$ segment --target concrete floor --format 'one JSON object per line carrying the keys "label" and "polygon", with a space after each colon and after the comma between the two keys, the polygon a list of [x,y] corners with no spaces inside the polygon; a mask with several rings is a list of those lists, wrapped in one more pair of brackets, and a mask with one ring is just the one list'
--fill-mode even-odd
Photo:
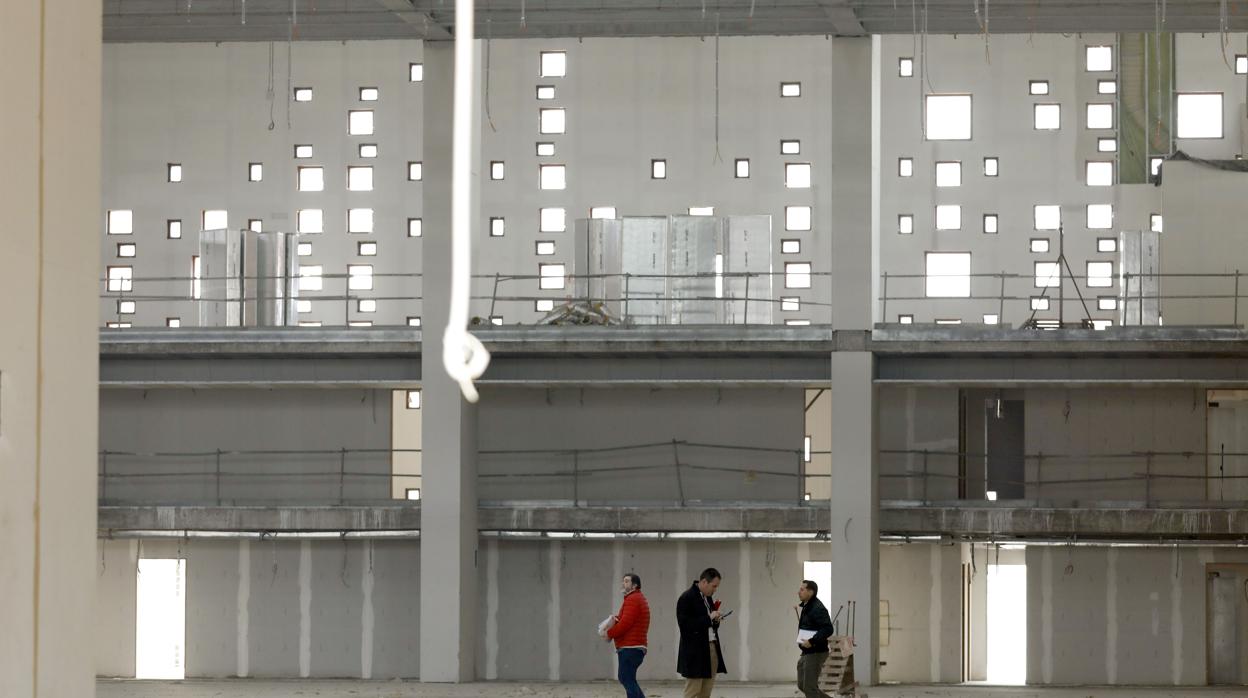
{"label": "concrete floor", "polygon": [[[332,680],[301,680],[279,681],[255,680],[196,680],[181,682],[102,680],[97,682],[97,698],[293,698],[297,697],[420,698],[493,698],[539,696],[554,698],[617,698],[623,694],[618,685],[611,683],[486,683],[455,685],[426,685],[416,682]],[[1040,698],[1195,698],[1199,696],[1244,696],[1245,688],[1119,688],[1085,687],[1056,688],[960,686],[919,686],[876,686],[865,691],[872,698]],[[745,684],[724,681],[715,689],[714,698],[798,698],[792,684]],[[649,698],[680,698],[680,684],[672,682],[644,682],[643,688]]]}

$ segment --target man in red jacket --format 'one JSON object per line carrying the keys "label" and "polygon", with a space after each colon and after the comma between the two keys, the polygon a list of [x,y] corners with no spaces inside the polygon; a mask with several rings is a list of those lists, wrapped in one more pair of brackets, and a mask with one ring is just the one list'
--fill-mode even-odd
{"label": "man in red jacket", "polygon": [[639,575],[631,573],[622,577],[621,588],[624,594],[623,602],[614,625],[607,630],[606,639],[614,641],[617,652],[618,664],[618,680],[625,689],[627,698],[646,698],[636,679],[636,674],[645,657],[647,649],[647,638],[650,621],[650,612],[648,603],[641,591],[641,581]]}

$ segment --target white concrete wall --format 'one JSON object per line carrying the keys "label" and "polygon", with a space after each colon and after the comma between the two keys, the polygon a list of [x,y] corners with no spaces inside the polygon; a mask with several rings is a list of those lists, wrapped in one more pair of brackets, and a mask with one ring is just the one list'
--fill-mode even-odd
{"label": "white concrete wall", "polygon": [[[1168,454],[1204,453],[1206,440],[1206,407],[1204,391],[1192,389],[1116,390],[1026,390],[1026,454],[1055,453],[1056,459],[1027,462],[1027,481],[1035,481],[1139,477],[1150,470],[1144,458],[1097,458],[1096,454],[1125,454],[1162,451]],[[1099,499],[1144,500],[1147,493],[1143,478],[1130,482],[1076,483],[1028,486],[1028,497],[1086,501]],[[1151,492],[1152,499],[1196,500],[1205,499],[1205,482],[1195,479],[1154,480]],[[1207,471],[1204,456],[1165,455],[1156,457],[1151,464],[1151,473],[1198,477]],[[1071,454],[1091,454],[1071,459]]]}
{"label": "white concrete wall", "polygon": [[[1154,211],[1163,214],[1164,228],[1160,269],[1163,274],[1182,275],[1202,273],[1226,275],[1212,278],[1173,276],[1163,278],[1161,312],[1166,324],[1180,323],[1216,325],[1242,324],[1248,316],[1248,308],[1242,298],[1237,309],[1234,297],[1236,291],[1235,272],[1248,270],[1248,255],[1243,222],[1248,214],[1248,206],[1242,194],[1248,184],[1248,174],[1218,170],[1190,162],[1171,162],[1166,164],[1162,184],[1158,190]],[[1248,295],[1248,285],[1241,277],[1238,292],[1241,296]],[[1182,241],[1176,245],[1165,244],[1169,240]],[[1208,299],[1216,293],[1221,298]]]}
{"label": "white concrete wall", "polygon": [[[346,500],[387,500],[391,492],[391,393],[387,390],[257,389],[192,390],[188,389],[136,390],[100,390],[100,449],[118,452],[101,460],[100,469],[109,472],[105,500],[132,503],[211,503],[217,501],[217,450],[221,450],[221,503],[310,502],[330,503],[339,501],[339,491]],[[347,454],[345,469],[340,449],[365,451]],[[340,469],[350,474],[340,479]],[[199,454],[193,456],[155,454]],[[169,477],[153,477],[156,472]]]}
{"label": "white concrete wall", "polygon": [[904,545],[881,545],[880,550],[880,591],[881,619],[879,660],[884,664],[880,667],[880,680],[908,683],[945,683],[961,681],[961,648],[962,598],[960,565],[962,554],[960,548],[953,545],[908,544]]}
{"label": "white concrete wall", "polygon": [[1039,684],[1129,684],[1202,685],[1206,683],[1206,643],[1205,564],[1212,562],[1242,562],[1247,558],[1240,550],[1220,548],[1090,548],[1034,547],[1027,550],[1028,580],[1028,682]]}
{"label": "white concrete wall", "polygon": [[[679,501],[682,487],[685,500],[763,500],[797,502],[802,493],[797,479],[802,441],[803,390],[797,389],[663,389],[485,389],[479,408],[479,470],[481,499],[573,499],[573,470],[580,470],[578,498],[583,501]],[[599,449],[652,443],[650,448],[597,453],[568,454],[515,452],[532,450]],[[788,452],[736,450],[711,446],[780,449]],[[570,474],[557,477],[531,477],[527,475],[557,471]],[[703,445],[671,446],[673,439]],[[673,464],[679,456],[680,474]],[[604,473],[612,468],[633,468]]]}
{"label": "white concrete wall", "polygon": [[[1003,399],[1025,402],[1025,452],[1028,456],[1049,455],[1047,459],[1029,458],[1025,479],[1052,483],[1028,486],[1027,497],[1062,500],[1143,500],[1148,493],[1153,500],[1202,500],[1206,491],[1203,481],[1179,478],[1154,480],[1151,491],[1146,493],[1143,475],[1150,470],[1143,456],[1124,458],[1128,453],[1165,452],[1152,460],[1151,471],[1154,475],[1204,476],[1206,469],[1205,457],[1197,455],[1206,451],[1206,409],[1203,389],[1027,389],[1002,391]],[[950,388],[885,388],[880,391],[881,451],[958,451],[958,390]],[[881,454],[881,499],[922,499],[923,454]],[[996,391],[968,391],[966,411],[968,496],[982,494],[982,463],[973,456],[983,452],[983,399]],[[929,481],[928,499],[957,499],[957,457],[929,455],[928,471],[936,476]],[[1137,478],[1120,482],[1068,482],[1106,478]]]}
{"label": "white concrete wall", "polygon": [[[506,164],[503,181],[483,180],[477,273],[536,274],[539,263],[572,262],[572,233],[538,233],[538,209],[562,206],[572,221],[596,206],[615,206],[619,215],[683,213],[691,206],[713,206],[717,213],[773,215],[773,270],[781,272],[786,261],[809,261],[824,272],[837,226],[831,191],[865,172],[837,169],[831,161],[830,113],[837,90],[831,75],[837,41],[816,37],[727,37],[718,41],[718,108],[715,89],[716,41],[693,38],[490,41],[488,115],[482,133],[482,172],[495,160]],[[135,210],[134,236],[102,236],[103,266],[132,263],[138,276],[187,276],[201,210],[224,207],[234,228],[258,217],[271,230],[292,230],[297,208],[324,208],[327,231],[309,237],[313,253],[300,261],[342,274],[347,263],[373,263],[375,274],[418,272],[421,241],[406,237],[406,219],[420,216],[420,184],[406,181],[406,163],[421,160],[422,85],[407,81],[407,65],[422,60],[419,41],[295,42],[290,85],[313,87],[312,102],[286,104],[287,56],[280,46],[274,55],[274,130],[269,131],[267,44],[113,44],[105,49],[103,209]],[[907,35],[881,39],[881,271],[891,274],[889,296],[922,295],[923,280],[894,277],[923,274],[926,251],[970,251],[973,274],[1012,273],[1003,321],[1014,325],[1030,316],[1033,263],[1056,258],[1056,232],[1032,230],[1033,204],[1061,204],[1067,255],[1077,276],[1089,261],[1118,261],[1115,253],[1097,253],[1096,239],[1147,227],[1149,213],[1162,213],[1156,190],[1146,185],[1085,186],[1085,162],[1117,157],[1096,151],[1096,140],[1115,132],[1086,129],[1086,103],[1115,101],[1096,92],[1096,81],[1116,76],[1084,70],[1084,47],[1116,40],[1108,35],[1043,35],[927,36],[925,56]],[[1201,157],[1230,158],[1241,152],[1244,78],[1227,69],[1217,35],[1176,36],[1176,90],[1224,92],[1224,139],[1179,141],[1178,147]],[[954,318],[976,323],[999,311],[999,280],[982,279],[972,289],[985,300],[891,301],[883,320]],[[973,140],[924,141],[921,97],[924,91],[973,94]],[[418,295],[419,285],[411,280],[378,280],[374,291],[359,294],[380,299],[375,315],[353,314],[351,319],[398,325],[420,314],[419,302],[384,299],[389,295]],[[102,320],[161,326],[169,316],[194,325],[190,303],[139,302],[136,316],[117,317],[115,303],[101,303]],[[827,279],[816,279],[813,289],[784,291],[807,302],[800,310],[778,313],[775,318],[823,321],[832,291]],[[326,191],[315,194],[295,192],[295,167],[301,163],[326,167]],[[374,207],[377,231],[372,236],[345,234],[347,207]],[[370,193],[344,191],[347,164],[373,164],[377,188]],[[1033,103],[1061,103],[1063,127],[1054,133],[1032,129]],[[376,111],[376,136],[346,136],[346,110],[365,107]],[[567,190],[539,191],[536,170],[542,162],[568,165]],[[784,232],[785,205],[812,205],[815,221],[810,232]],[[540,107],[566,108],[566,134],[542,135],[536,123]],[[784,162],[809,162],[814,166],[810,190],[784,187]],[[567,77],[540,78],[539,53],[546,50],[567,51]],[[1086,229],[1086,204],[1113,204],[1116,224],[1109,230]],[[961,204],[962,230],[934,231],[935,204]],[[962,161],[962,186],[935,188],[935,161]],[[529,300],[496,305],[505,322],[529,322],[539,317]],[[300,319],[341,325],[344,304],[326,300]],[[504,282],[499,294],[561,298],[563,291],[539,291],[534,280]],[[136,293],[184,294],[184,283],[136,283]],[[183,240],[165,240],[165,220],[183,219]],[[801,98],[779,98],[780,81],[801,81]],[[897,214],[915,215],[915,234],[896,234]],[[179,185],[165,182],[165,166],[181,162],[185,178]],[[378,241],[378,257],[357,258],[356,242]],[[362,161],[355,150],[360,143],[378,143],[379,158]],[[735,158],[751,158],[751,178],[732,177]],[[264,162],[264,182],[246,182],[247,163]],[[1029,96],[1028,80],[1050,80],[1049,96]],[[314,145],[314,158],[295,162],[292,148],[301,142]],[[1000,233],[982,233],[982,214],[998,213]],[[667,179],[650,178],[650,159],[667,159]],[[505,219],[504,237],[483,234],[490,217]],[[117,259],[117,242],[138,243],[134,260]],[[982,176],[983,157],[999,157],[1000,176]],[[780,139],[800,140],[800,156],[780,155]],[[1240,198],[1220,192],[1202,210],[1216,210]],[[897,177],[899,157],[914,158],[914,177]],[[900,57],[915,58],[915,77],[898,76]],[[1194,267],[1217,266],[1224,257],[1198,252]],[[780,239],[801,240],[801,253],[781,255]],[[379,87],[379,102],[358,101],[361,86]],[[1031,238],[1049,239],[1051,253],[1030,253]],[[556,242],[554,256],[536,256],[537,240]],[[555,100],[536,100],[537,85],[554,86]],[[538,141],[555,143],[555,156],[535,156]],[[1231,64],[1244,35],[1233,35],[1227,54]],[[341,282],[327,280],[325,290],[306,295],[335,295]],[[1191,255],[1189,247],[1164,244],[1166,254]],[[494,283],[481,280],[475,291],[491,295]],[[473,314],[489,315],[489,302],[480,301]],[[1191,223],[1223,231],[1215,219]],[[1093,311],[1095,319],[1113,319],[1114,311]],[[1067,317],[1082,316],[1072,299]],[[1114,289],[1095,289],[1091,295],[1115,295]],[[1037,317],[1056,317],[1056,304]]]}
{"label": "white concrete wall", "polygon": [[[411,678],[419,675],[419,543],[414,541],[189,541],[100,540],[96,566],[99,613],[94,624],[98,675],[133,676],[136,575],[138,557],[187,559],[186,676]],[[714,566],[725,576],[718,597],[734,614],[721,629],[729,680],[790,681],[796,660],[794,604],[805,561],[828,560],[828,546],[815,542],[743,540],[703,541],[531,541],[485,538],[481,542],[477,678],[493,680],[585,680],[614,678],[613,651],[596,634],[596,624],[619,606],[618,579],[628,571],[640,574],[652,613],[648,656],[640,674],[642,681],[675,679],[677,631],[674,617],[675,599],[705,567]],[[894,606],[892,643],[884,655],[889,663],[882,675],[895,680],[957,680],[959,554],[957,547],[911,546],[884,548],[881,596]],[[834,615],[838,606],[836,590],[824,589],[819,594]],[[928,603],[939,598],[944,610],[932,617]],[[928,653],[939,640],[941,657],[933,662]],[[303,594],[311,597],[306,611],[301,604]]]}
{"label": "white concrete wall", "polygon": [[[798,501],[803,399],[801,389],[582,389],[498,389],[485,391],[480,407],[478,435],[482,500],[573,499],[572,455],[522,451],[584,449],[654,444],[652,448],[578,455],[579,497],[582,501],[678,501],[682,485],[686,501],[711,500]],[[341,492],[346,501],[385,500],[412,483],[409,477],[391,482],[387,475],[411,470],[401,463],[394,470],[388,449],[396,442],[391,412],[404,406],[389,390],[270,389],[150,390],[113,389],[100,392],[100,449],[113,452],[101,459],[100,470],[110,473],[103,495],[107,501],[130,503],[215,503],[217,450],[222,450],[220,499],[224,503],[331,503],[339,501],[341,449],[376,451],[348,453]],[[777,449],[786,452],[736,450],[714,446]],[[703,445],[672,448],[673,439]],[[673,462],[677,454],[682,467],[680,485]],[[531,477],[540,472],[560,473],[545,477]],[[632,467],[608,473],[591,471]]]}
{"label": "white concrete wall", "polygon": [[417,543],[398,541],[210,541],[191,539],[180,541],[100,540],[96,568],[100,613],[95,622],[96,672],[102,676],[133,676],[135,668],[135,606],[137,559],[142,558],[184,558],[187,562],[186,609],[186,677],[353,677],[386,679],[418,676],[419,668],[419,549]]}
{"label": "white concrete wall", "polygon": [[[421,216],[420,182],[407,182],[407,162],[421,160],[422,83],[408,81],[409,63],[422,61],[420,41],[376,41],[372,42],[294,42],[288,60],[286,43],[273,47],[273,105],[267,97],[270,75],[270,44],[260,42],[211,44],[109,44],[104,53],[103,162],[103,209],[100,216],[101,276],[108,265],[133,265],[135,277],[189,277],[203,209],[227,209],[230,228],[245,228],[249,219],[262,219],[264,231],[294,232],[298,209],[319,208],[324,211],[324,232],[302,238],[312,244],[311,254],[300,258],[301,264],[322,265],[324,274],[346,274],[346,264],[372,263],[376,274],[419,273],[420,239],[407,236],[407,218]],[[136,326],[164,326],[167,317],[180,317],[183,327],[199,324],[193,302],[139,302],[134,317],[117,317],[113,302],[101,302],[101,321],[131,322]],[[404,324],[407,316],[420,316],[418,301],[379,300],[375,317],[353,313],[352,320],[373,320],[380,324]],[[375,278],[373,292],[357,292],[373,298],[419,295],[419,284],[413,279]],[[346,192],[347,165],[372,165],[375,171],[373,192]],[[325,191],[316,193],[297,192],[296,168],[303,165],[324,167]],[[347,111],[353,109],[373,109],[376,130],[373,136],[348,136]],[[314,302],[304,320],[343,325],[343,301]],[[106,210],[125,209],[134,211],[133,235],[104,235]],[[346,234],[347,208],[374,208],[374,234]],[[135,294],[187,295],[189,283],[134,281]],[[343,296],[343,279],[325,279],[323,292],[302,292],[303,297]],[[312,87],[313,97],[309,103],[288,100],[288,73],[291,87]],[[183,182],[167,183],[166,168],[170,162],[183,165]],[[166,239],[166,220],[182,220],[182,239]],[[118,258],[117,243],[136,243],[138,255],[130,260]],[[357,257],[360,240],[378,243],[377,257]],[[378,87],[379,99],[372,103],[359,100],[359,87]],[[359,158],[358,146],[366,142],[379,146],[376,159]],[[294,159],[295,144],[311,144],[314,156],[303,161]],[[263,181],[248,182],[248,164],[263,163]]]}
{"label": "white concrete wall", "polygon": [[[1007,302],[1001,322],[1017,326],[1031,314],[1027,296],[1040,294],[1031,282],[1033,262],[1057,259],[1057,233],[1034,230],[1033,205],[1060,204],[1066,232],[1066,253],[1076,274],[1083,276],[1085,260],[1115,261],[1115,255],[1096,254],[1096,237],[1116,237],[1116,231],[1089,231],[1085,225],[1085,205],[1115,203],[1114,187],[1085,187],[1085,161],[1113,159],[1113,154],[1096,153],[1096,137],[1114,135],[1113,131],[1091,131],[1085,128],[1085,104],[1110,100],[1096,94],[1096,79],[1113,78],[1113,74],[1085,72],[1083,53],[1085,45],[1114,44],[1114,35],[992,35],[989,45],[981,35],[926,37],[926,77],[922,77],[922,54],[910,36],[884,36],[882,66],[882,131],[884,135],[881,159],[881,254],[883,272],[905,275],[925,274],[925,253],[940,251],[971,252],[971,274],[1013,273],[1027,278],[1007,280],[1006,293],[1023,299]],[[912,314],[916,323],[948,318],[981,324],[984,314],[999,314],[1000,280],[985,278],[972,281],[971,295],[989,297],[983,300],[890,301],[884,321],[897,322],[899,314]],[[923,93],[968,93],[972,95],[972,140],[963,141],[924,141]],[[1061,130],[1041,131],[1033,129],[1033,103],[1061,103]],[[953,189],[935,187],[935,162],[961,161],[962,185]],[[962,230],[935,230],[935,205],[958,204],[962,207]],[[888,296],[923,296],[923,278],[889,279]],[[1050,94],[1041,98],[1028,95],[1029,80],[1049,80]],[[1051,254],[1035,254],[1028,251],[1031,237],[1051,240]],[[899,235],[897,221],[898,214],[914,215],[914,234]],[[904,56],[915,59],[914,77],[899,77],[898,60]],[[914,158],[914,176],[907,178],[898,176],[898,158]],[[982,215],[998,214],[999,234],[983,233]],[[999,158],[1000,176],[984,176],[983,158]],[[1039,312],[1037,318],[1057,318],[1056,300],[1050,312]],[[1094,312],[1093,318],[1110,318],[1112,313]]]}

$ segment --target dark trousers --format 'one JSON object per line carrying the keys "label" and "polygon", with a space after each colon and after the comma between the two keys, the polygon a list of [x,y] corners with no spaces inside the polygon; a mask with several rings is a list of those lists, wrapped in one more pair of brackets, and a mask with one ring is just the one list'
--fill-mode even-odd
{"label": "dark trousers", "polygon": [[806,698],[830,698],[828,694],[822,691],[818,685],[818,679],[824,664],[828,656],[828,652],[802,654],[797,664],[797,670],[798,688]]}
{"label": "dark trousers", "polygon": [[646,698],[636,679],[637,672],[645,657],[645,650],[638,648],[625,648],[617,650],[618,664],[618,680],[625,690],[627,698]]}

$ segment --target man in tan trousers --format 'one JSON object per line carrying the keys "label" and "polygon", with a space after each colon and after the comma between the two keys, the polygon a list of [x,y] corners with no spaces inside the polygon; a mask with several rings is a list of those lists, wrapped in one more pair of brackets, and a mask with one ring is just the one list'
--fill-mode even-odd
{"label": "man in tan trousers", "polygon": [[714,568],[706,568],[692,586],[678,598],[676,612],[680,635],[677,665],[677,670],[686,680],[683,698],[710,698],[717,674],[726,673],[718,632],[721,618],[719,603],[712,598],[722,581],[721,573]]}

